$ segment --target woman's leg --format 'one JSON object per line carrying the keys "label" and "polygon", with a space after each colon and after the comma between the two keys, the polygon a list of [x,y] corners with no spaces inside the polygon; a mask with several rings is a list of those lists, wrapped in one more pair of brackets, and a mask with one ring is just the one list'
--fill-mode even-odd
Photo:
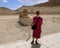
{"label": "woman's leg", "polygon": [[36,39],[36,44],[38,44],[37,40],[39,39],[37,37]]}
{"label": "woman's leg", "polygon": [[34,36],[33,39],[32,41],[34,41]]}
{"label": "woman's leg", "polygon": [[34,36],[33,39],[31,43],[32,44],[34,44]]}

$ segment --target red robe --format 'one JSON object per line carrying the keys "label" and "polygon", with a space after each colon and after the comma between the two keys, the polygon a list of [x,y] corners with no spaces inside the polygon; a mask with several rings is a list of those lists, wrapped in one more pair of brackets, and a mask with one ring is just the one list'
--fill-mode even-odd
{"label": "red robe", "polygon": [[[41,31],[42,33],[41,28],[41,26],[43,21],[42,17],[39,17],[39,20],[37,25],[37,29],[33,30],[33,37],[36,38],[40,38],[41,36]],[[38,17],[36,16],[34,17],[33,18],[33,24],[37,24],[36,23],[38,19]]]}

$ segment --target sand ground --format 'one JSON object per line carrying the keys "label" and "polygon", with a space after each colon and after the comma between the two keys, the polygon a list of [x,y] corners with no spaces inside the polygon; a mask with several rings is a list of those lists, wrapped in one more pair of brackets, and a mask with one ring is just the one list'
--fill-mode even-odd
{"label": "sand ground", "polygon": [[[0,44],[9,43],[10,42],[14,42],[18,40],[23,40],[24,38],[24,40],[28,38],[29,34],[28,36],[29,31],[31,35],[30,36],[32,35],[32,31],[29,25],[29,27],[24,27],[20,25],[17,23],[19,19],[19,16],[0,16]],[[41,15],[43,18],[44,22],[42,26],[42,36],[51,34],[60,32],[60,15]],[[32,15],[28,15],[32,18],[34,16]],[[30,28],[30,32],[29,30]]]}

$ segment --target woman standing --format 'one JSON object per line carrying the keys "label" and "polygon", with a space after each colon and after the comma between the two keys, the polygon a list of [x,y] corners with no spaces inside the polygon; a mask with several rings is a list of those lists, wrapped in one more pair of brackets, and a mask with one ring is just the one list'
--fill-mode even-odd
{"label": "woman standing", "polygon": [[[41,33],[42,31],[41,31],[41,26],[43,24],[43,20],[42,17],[40,17],[40,12],[39,11],[36,11],[36,16],[35,17],[33,17],[33,24],[36,24],[37,21],[37,28],[35,30],[33,30],[33,35],[32,35],[33,39],[32,41],[31,44],[34,44],[34,40],[36,38],[36,41],[35,40],[36,44],[38,44],[37,40],[41,37]],[[37,20],[38,20],[38,21]]]}

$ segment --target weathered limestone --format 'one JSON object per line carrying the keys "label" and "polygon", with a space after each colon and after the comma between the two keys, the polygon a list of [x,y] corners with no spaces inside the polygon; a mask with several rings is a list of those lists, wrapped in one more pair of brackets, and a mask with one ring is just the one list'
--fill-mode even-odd
{"label": "weathered limestone", "polygon": [[25,26],[31,25],[32,20],[31,20],[29,16],[28,18],[28,10],[26,9],[24,9],[22,14],[19,15],[19,21],[20,25]]}
{"label": "weathered limestone", "polygon": [[25,26],[31,25],[32,21],[32,18],[31,20],[28,16],[27,18],[19,18],[19,21],[20,25]]}

